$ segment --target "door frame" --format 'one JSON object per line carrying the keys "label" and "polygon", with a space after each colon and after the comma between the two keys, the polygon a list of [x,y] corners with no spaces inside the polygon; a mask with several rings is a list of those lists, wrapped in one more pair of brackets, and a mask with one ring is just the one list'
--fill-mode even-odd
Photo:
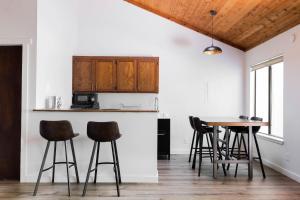
{"label": "door frame", "polygon": [[[35,95],[35,81],[36,83],[35,70],[36,69],[34,66],[35,62],[34,60],[35,58],[33,54],[33,42],[31,38],[0,38],[0,46],[22,46],[22,72],[21,79],[22,77],[21,84],[22,84],[21,89],[21,139],[20,144],[21,142],[20,163],[20,182],[25,182],[27,169],[26,162],[27,142],[28,122],[28,118],[30,110],[29,109],[29,105],[30,99],[31,101],[31,105],[34,105]],[[29,74],[30,65],[35,73]],[[33,76],[31,80],[31,84],[29,81],[31,76]],[[29,97],[31,95],[31,100]]]}

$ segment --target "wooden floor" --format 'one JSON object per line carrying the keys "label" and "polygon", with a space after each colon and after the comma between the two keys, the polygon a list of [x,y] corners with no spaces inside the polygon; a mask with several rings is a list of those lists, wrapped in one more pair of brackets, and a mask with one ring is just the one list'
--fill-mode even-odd
{"label": "wooden floor", "polygon": [[[217,180],[212,179],[212,165],[207,161],[203,164],[201,177],[197,177],[197,171],[191,170],[191,165],[187,161],[188,155],[172,155],[170,161],[161,159],[158,163],[159,171],[159,184],[122,184],[121,189],[121,198],[116,198],[115,184],[90,184],[87,192],[87,196],[83,198],[80,196],[84,185],[72,184],[72,196],[70,199],[110,199],[155,200],[159,199],[182,200],[194,200],[198,199],[205,200],[211,200],[215,199],[222,200],[236,200],[240,199],[263,200],[300,200],[300,184],[266,167],[267,178],[264,180],[261,175],[259,166],[255,163],[254,176],[253,181],[249,182],[247,176],[247,171],[246,166],[240,166],[238,178],[234,178],[234,167],[231,168],[227,177],[224,177],[219,169],[219,176]],[[38,193],[37,197],[32,197],[34,184],[22,184],[14,182],[0,182],[0,199],[69,199],[66,195],[67,193],[67,188],[66,184],[41,184]]]}

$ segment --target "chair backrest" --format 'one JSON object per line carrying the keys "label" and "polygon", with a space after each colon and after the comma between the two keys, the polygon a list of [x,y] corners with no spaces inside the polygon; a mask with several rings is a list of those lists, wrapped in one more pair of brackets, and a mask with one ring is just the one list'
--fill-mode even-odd
{"label": "chair backrest", "polygon": [[49,121],[43,120],[41,121],[40,122],[40,135],[44,138],[50,141],[63,141],[71,139],[74,135],[72,127],[70,122],[66,120],[56,121]]}
{"label": "chair backrest", "polygon": [[244,115],[240,115],[239,118],[242,119],[248,120],[249,118],[249,117]]}
{"label": "chair backrest", "polygon": [[[255,134],[259,131],[260,127],[261,126],[253,126],[252,128],[252,132]],[[251,120],[256,121],[263,121],[263,118],[258,117],[254,116],[250,118]]]}
{"label": "chair backrest", "polygon": [[196,130],[195,129],[193,118],[195,118],[193,116],[189,116],[189,121],[192,128],[192,129]]}
{"label": "chair backrest", "polygon": [[90,121],[87,125],[87,136],[93,140],[103,142],[107,142],[116,140],[121,137],[121,136],[117,122],[112,121],[110,122],[94,122]]}
{"label": "chair backrest", "polygon": [[199,132],[200,133],[205,133],[206,131],[204,127],[206,126],[206,122],[202,121],[197,117],[194,117],[193,120],[195,128],[195,130]]}

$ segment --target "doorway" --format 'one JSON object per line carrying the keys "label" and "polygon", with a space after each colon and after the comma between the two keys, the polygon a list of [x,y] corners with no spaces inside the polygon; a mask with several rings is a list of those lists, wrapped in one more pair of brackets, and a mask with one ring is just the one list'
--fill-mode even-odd
{"label": "doorway", "polygon": [[22,46],[0,46],[0,180],[20,180],[20,161],[21,139],[21,108],[22,76]]}

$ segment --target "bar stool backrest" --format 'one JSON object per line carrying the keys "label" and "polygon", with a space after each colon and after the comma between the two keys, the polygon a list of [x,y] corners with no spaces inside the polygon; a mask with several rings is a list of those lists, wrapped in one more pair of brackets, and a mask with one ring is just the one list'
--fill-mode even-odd
{"label": "bar stool backrest", "polygon": [[74,137],[74,134],[71,123],[70,122],[66,120],[56,121],[49,121],[44,120],[40,121],[40,135],[44,138],[49,141],[63,141],[68,140]]}
{"label": "bar stool backrest", "polygon": [[117,122],[112,121],[110,122],[94,122],[90,121],[87,125],[87,133],[88,137],[96,141],[103,142],[107,142],[116,140],[121,137],[121,134],[120,134]]}
{"label": "bar stool backrest", "polygon": [[195,129],[193,118],[195,118],[193,116],[189,116],[189,121],[192,128],[192,129],[196,130]]}
{"label": "bar stool backrest", "polygon": [[[253,126],[252,129],[253,134],[255,134],[260,130],[260,126]],[[251,117],[251,120],[256,121],[263,121],[263,118],[257,117],[253,116],[255,117]]]}
{"label": "bar stool backrest", "polygon": [[248,120],[249,118],[249,117],[244,115],[240,115],[239,118],[242,119]]}
{"label": "bar stool backrest", "polygon": [[195,130],[199,132],[200,133],[206,133],[206,131],[204,127],[205,125],[206,127],[206,122],[202,121],[197,117],[194,117],[193,120],[195,128]]}

